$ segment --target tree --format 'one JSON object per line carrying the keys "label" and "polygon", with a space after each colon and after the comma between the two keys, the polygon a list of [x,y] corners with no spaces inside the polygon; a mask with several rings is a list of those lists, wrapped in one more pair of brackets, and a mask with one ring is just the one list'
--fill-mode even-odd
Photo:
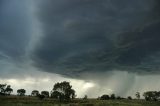
{"label": "tree", "polygon": [[99,98],[102,100],[109,100],[110,99],[109,95],[103,95]]}
{"label": "tree", "polygon": [[68,100],[67,101],[71,99],[74,99],[75,97],[75,91],[76,90],[72,89],[72,87],[69,82],[64,81],[60,83],[59,82],[55,84],[51,92],[52,99],[53,98],[55,98],[60,100],[60,101],[64,100]]}
{"label": "tree", "polygon": [[148,101],[152,100],[157,101],[157,100],[160,96],[160,93],[156,91],[146,91],[148,92],[144,92],[143,96],[144,96],[146,101]]}
{"label": "tree", "polygon": [[17,93],[19,96],[24,96],[26,92],[26,90],[24,89],[19,89],[18,88]]}
{"label": "tree", "polygon": [[132,100],[132,97],[130,96],[126,97],[129,99],[127,100]]}
{"label": "tree", "polygon": [[10,85],[4,84],[0,84],[0,95],[10,95],[11,93],[12,91],[13,93],[13,90]]}
{"label": "tree", "polygon": [[121,100],[124,99],[123,97],[119,96],[116,97],[117,100]]}
{"label": "tree", "polygon": [[110,99],[114,100],[116,98],[115,95],[116,94],[111,94]]}
{"label": "tree", "polygon": [[138,92],[137,91],[135,95],[137,99],[140,99],[140,93]]}
{"label": "tree", "polygon": [[5,94],[8,95],[12,94],[10,93],[13,92],[13,90],[10,85],[8,85],[5,90]]}
{"label": "tree", "polygon": [[88,96],[86,94],[83,98],[83,100],[87,100],[88,98]]}
{"label": "tree", "polygon": [[5,95],[5,91],[7,84],[0,84],[0,93],[1,95]]}
{"label": "tree", "polygon": [[49,96],[49,92],[47,91],[43,91],[42,90],[41,95],[44,95],[47,99]]}
{"label": "tree", "polygon": [[58,99],[60,98],[58,97],[62,94],[60,92],[56,91],[52,92],[51,90],[51,98]]}
{"label": "tree", "polygon": [[157,99],[160,99],[160,91],[156,92],[156,95]]}
{"label": "tree", "polygon": [[45,97],[44,95],[38,94],[39,99],[43,100]]}
{"label": "tree", "polygon": [[32,96],[38,96],[39,95],[39,91],[37,90],[33,90],[31,93]]}
{"label": "tree", "polygon": [[74,99],[76,95],[75,94],[75,90],[71,89],[66,89],[65,98],[67,100]]}

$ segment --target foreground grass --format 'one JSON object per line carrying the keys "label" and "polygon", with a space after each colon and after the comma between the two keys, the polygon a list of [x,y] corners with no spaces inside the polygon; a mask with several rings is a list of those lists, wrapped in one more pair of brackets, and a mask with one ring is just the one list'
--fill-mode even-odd
{"label": "foreground grass", "polygon": [[0,97],[0,106],[160,106],[160,101],[155,102],[153,101],[147,102],[143,100],[100,100],[92,99],[86,100],[76,99],[72,101],[69,103],[62,103],[60,104],[58,100],[49,99],[39,100],[38,98],[34,97]]}

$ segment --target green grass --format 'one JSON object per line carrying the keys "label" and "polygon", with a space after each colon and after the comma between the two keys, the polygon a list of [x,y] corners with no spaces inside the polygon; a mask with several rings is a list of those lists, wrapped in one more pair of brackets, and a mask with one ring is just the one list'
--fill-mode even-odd
{"label": "green grass", "polygon": [[23,97],[11,96],[9,97],[0,97],[0,106],[160,106],[160,101],[154,102],[156,101],[152,101],[148,102],[150,101],[140,100],[100,100],[92,99],[86,100],[76,99],[72,101],[69,103],[62,103],[60,104],[58,100],[49,99],[39,100],[38,98],[34,97]]}

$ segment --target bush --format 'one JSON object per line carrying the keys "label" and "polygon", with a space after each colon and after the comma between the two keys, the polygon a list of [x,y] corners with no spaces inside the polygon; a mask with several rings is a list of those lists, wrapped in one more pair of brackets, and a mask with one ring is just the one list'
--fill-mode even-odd
{"label": "bush", "polygon": [[128,96],[128,100],[132,100],[132,97],[130,96]]}
{"label": "bush", "polygon": [[116,94],[111,94],[111,95],[110,99],[114,100],[116,98],[115,95]]}
{"label": "bush", "polygon": [[88,98],[88,96],[86,94],[83,99],[83,100],[87,100]]}
{"label": "bush", "polygon": [[109,100],[109,98],[110,100],[109,95],[103,95],[99,98],[102,100]]}
{"label": "bush", "polygon": [[42,100],[46,97],[45,96],[40,94],[38,94],[38,98]]}
{"label": "bush", "polygon": [[115,99],[121,100],[123,98],[119,96]]}

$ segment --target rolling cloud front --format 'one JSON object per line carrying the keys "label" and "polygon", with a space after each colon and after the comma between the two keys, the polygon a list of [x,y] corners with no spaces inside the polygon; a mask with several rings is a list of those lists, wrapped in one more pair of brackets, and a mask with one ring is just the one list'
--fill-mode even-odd
{"label": "rolling cloud front", "polygon": [[[1,83],[5,82],[11,84],[14,88],[18,89],[18,87],[26,87],[30,91],[36,88],[40,90],[51,89],[53,85],[56,81],[61,81],[65,80],[70,81],[74,88],[81,87],[84,89],[80,90],[76,90],[79,97],[80,97],[87,93],[90,97],[96,97],[106,93],[115,93],[122,96],[133,95],[138,91],[143,92],[146,90],[159,90],[160,84],[155,84],[154,81],[160,81],[160,35],[160,4],[159,0],[138,0],[134,1],[124,0],[119,1],[115,0],[38,0],[40,1],[32,0],[0,0],[0,66],[1,70],[0,79]],[[18,85],[18,83],[23,83],[22,85]],[[45,84],[45,88],[41,86]]]}
{"label": "rolling cloud front", "polygon": [[99,72],[110,71],[114,69],[119,70],[123,70],[131,72],[144,73],[153,71],[157,72],[159,68],[159,62],[153,57],[159,54],[159,40],[160,42],[159,33],[160,24],[159,21],[159,15],[156,15],[160,12],[156,9],[157,1],[146,0],[136,1],[127,1],[103,0],[99,1],[95,0],[85,0],[81,1],[79,0],[75,1],[73,0],[67,1],[63,0],[57,1],[49,1],[40,6],[39,14],[38,16],[43,28],[43,36],[39,43],[36,47],[33,53],[33,58],[35,65],[41,68],[46,69],[50,72],[54,72],[67,75],[73,75],[74,76],[84,72],[92,72],[97,71]]}

